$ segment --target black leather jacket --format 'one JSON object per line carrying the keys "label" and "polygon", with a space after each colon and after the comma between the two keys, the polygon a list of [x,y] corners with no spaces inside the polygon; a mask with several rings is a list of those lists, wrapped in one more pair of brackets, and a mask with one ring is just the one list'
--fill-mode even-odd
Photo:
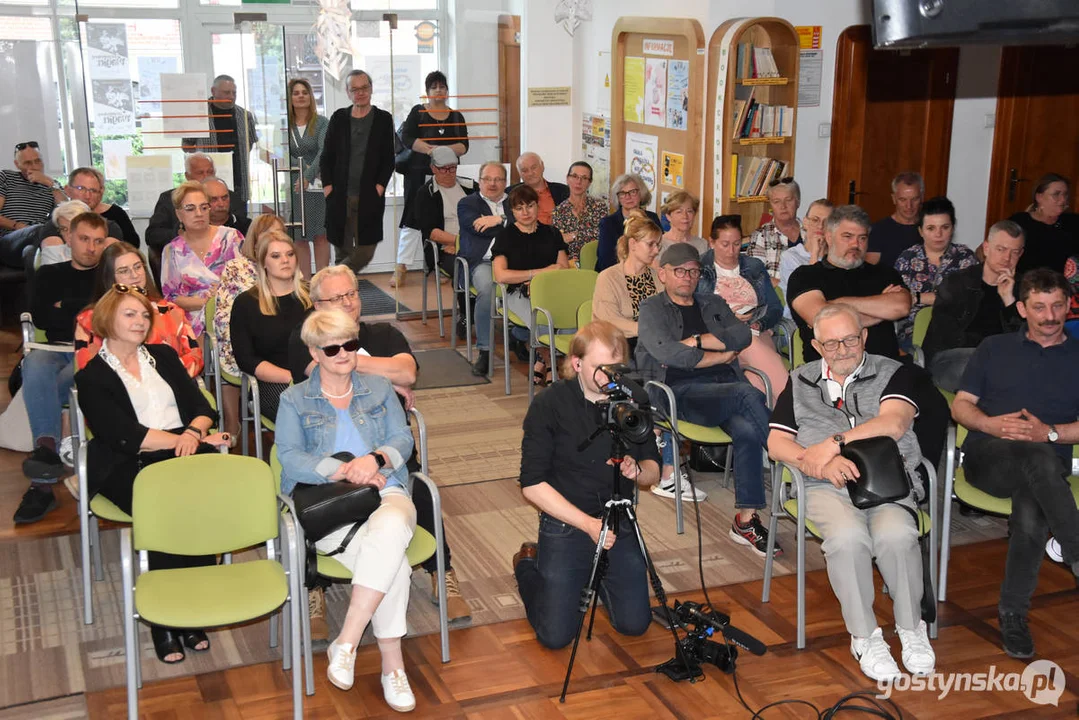
{"label": "black leather jacket", "polygon": [[[932,359],[935,353],[948,349],[977,347],[984,338],[968,329],[977,314],[984,295],[982,280],[984,262],[950,274],[942,282],[938,288],[930,325],[927,331],[923,346],[928,360]],[[1002,332],[1013,332],[1018,330],[1022,322],[1015,303],[1002,310],[1001,317]]]}

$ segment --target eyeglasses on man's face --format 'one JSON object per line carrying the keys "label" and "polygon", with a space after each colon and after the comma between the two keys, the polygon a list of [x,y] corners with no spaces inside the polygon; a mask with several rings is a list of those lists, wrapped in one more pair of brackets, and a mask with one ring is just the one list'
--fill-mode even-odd
{"label": "eyeglasses on man's face", "polygon": [[679,279],[688,277],[692,279],[696,279],[700,277],[702,271],[698,268],[689,268],[677,267],[672,269],[673,274]]}
{"label": "eyeglasses on man's face", "polygon": [[819,342],[824,350],[830,353],[837,351],[841,344],[847,348],[853,348],[858,347],[862,340],[860,333],[837,339],[831,339]]}
{"label": "eyeglasses on man's face", "polygon": [[333,305],[344,304],[352,304],[358,296],[358,290],[350,290],[350,291],[333,296],[318,300],[315,302],[326,303]]}
{"label": "eyeglasses on man's face", "polygon": [[81,185],[73,185],[72,189],[82,192],[90,194],[98,195],[102,194],[102,189],[99,187],[93,187]]}

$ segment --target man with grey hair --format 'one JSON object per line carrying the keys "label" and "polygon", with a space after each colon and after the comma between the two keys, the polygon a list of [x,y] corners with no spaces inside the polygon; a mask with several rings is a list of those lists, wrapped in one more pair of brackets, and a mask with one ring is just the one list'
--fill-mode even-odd
{"label": "man with grey hair", "polygon": [[242,235],[246,236],[252,220],[245,216],[238,216],[231,210],[231,194],[227,182],[215,176],[204,180],[203,185],[211,207],[209,215],[211,225],[225,226],[237,229]]}
{"label": "man with grey hair", "polygon": [[893,268],[901,252],[922,241],[918,230],[918,222],[925,189],[923,177],[918,172],[902,172],[895,176],[891,184],[891,196],[895,209],[892,215],[873,224],[870,235],[867,262]]}
{"label": "man with grey hair", "polygon": [[1024,233],[1019,225],[1009,220],[1002,220],[992,225],[982,246],[984,262],[946,276],[938,288],[931,321],[923,343],[928,368],[937,386],[949,392],[956,392],[968,362],[983,339],[990,336],[1017,331],[1023,323],[1016,302],[1016,269],[1024,248]]}
{"label": "man with grey hair", "polygon": [[[215,77],[211,86],[208,108],[210,131],[207,137],[185,138],[182,144],[183,150],[206,149],[232,153],[232,173],[231,184],[235,195],[245,208],[250,195],[248,173],[250,151],[258,141],[255,116],[251,112],[236,104],[237,88],[234,78],[223,74]],[[268,155],[264,153],[262,158],[268,162]]]}
{"label": "man with grey hair", "polygon": [[358,274],[370,263],[383,236],[383,220],[386,188],[394,171],[395,153],[393,118],[389,113],[371,104],[373,88],[371,76],[363,70],[353,69],[346,78],[346,87],[352,104],[334,112],[329,121],[320,162],[320,171],[326,203],[326,231],[329,241],[338,248],[345,264]]}
{"label": "man with grey hair", "polygon": [[[540,222],[548,225],[552,225],[554,208],[570,196],[569,188],[566,184],[558,182],[549,182],[545,180],[544,175],[545,166],[541,157],[535,152],[528,151],[521,154],[516,161],[516,166],[521,178],[521,182],[507,188],[507,195],[520,184],[525,184],[533,188],[539,197],[538,206],[538,218]],[[506,211],[507,217],[512,217],[512,211],[507,206]]]}
{"label": "man with grey hair", "polygon": [[822,306],[813,316],[814,347],[822,358],[793,369],[791,381],[777,399],[771,418],[767,447],[772,458],[798,468],[805,477],[805,513],[820,532],[830,584],[841,605],[844,621],[851,638],[850,650],[865,675],[876,681],[894,680],[901,674],[872,609],[875,593],[873,570],[874,557],[889,590],[904,667],[913,675],[932,674],[936,661],[921,614],[922,593],[934,591],[924,587],[918,529],[914,521],[921,487],[917,482],[908,498],[861,511],[853,505],[846,484],[859,481],[859,471],[853,462],[840,454],[846,442],[884,436],[895,439],[910,474],[922,457],[912,426],[919,409],[913,366],[866,352],[867,330],[863,325],[864,312],[841,302]]}
{"label": "man with grey hair", "polygon": [[805,238],[805,230],[797,215],[801,199],[800,187],[793,177],[786,177],[771,182],[765,191],[772,213],[772,219],[751,234],[746,254],[761,259],[765,264],[773,285],[780,285],[780,260],[783,252],[802,243]]}

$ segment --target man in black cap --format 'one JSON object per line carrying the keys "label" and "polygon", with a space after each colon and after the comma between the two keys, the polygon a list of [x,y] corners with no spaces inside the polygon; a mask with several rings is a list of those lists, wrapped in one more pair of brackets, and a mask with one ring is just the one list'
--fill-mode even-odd
{"label": "man in black cap", "polygon": [[[659,276],[666,290],[640,303],[636,359],[638,367],[646,376],[667,384],[674,392],[680,419],[700,425],[720,428],[731,436],[734,448],[735,518],[729,534],[735,542],[748,546],[763,558],[767,547],[767,532],[756,511],[767,505],[762,474],[763,450],[769,431],[769,413],[764,395],[747,382],[737,360],[738,352],[748,347],[752,339],[751,329],[736,317],[725,301],[718,295],[694,293],[701,273],[697,249],[686,243],[677,243],[666,249],[660,259]],[[662,394],[651,388],[654,403],[666,404]]]}

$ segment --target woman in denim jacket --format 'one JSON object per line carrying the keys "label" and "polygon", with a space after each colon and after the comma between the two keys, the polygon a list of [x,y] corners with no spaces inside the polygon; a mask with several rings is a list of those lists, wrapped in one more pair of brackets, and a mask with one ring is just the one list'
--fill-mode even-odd
{"label": "woman in denim jacket", "polygon": [[[696,290],[698,294],[718,294],[724,299],[738,318],[748,324],[753,333],[753,339],[749,347],[739,353],[739,361],[765,373],[769,377],[774,400],[786,386],[789,375],[772,340],[772,328],[782,319],[782,306],[764,264],[761,260],[740,253],[741,241],[740,216],[718,216],[712,223],[710,244],[711,249],[701,257],[701,274]],[[763,392],[763,383],[756,374],[748,374],[747,380]]]}
{"label": "woman in denim jacket", "polygon": [[[308,380],[292,387],[282,395],[276,421],[276,442],[282,469],[282,491],[291,494],[297,483],[317,484],[342,481],[379,488],[382,502],[336,559],[354,571],[352,597],[340,634],[329,646],[328,680],[343,691],[352,688],[357,647],[367,624],[371,621],[382,658],[382,683],[385,700],[395,711],[408,712],[416,706],[404,669],[400,638],[406,634],[406,616],[411,570],[405,555],[416,525],[416,511],[408,492],[408,474],[405,464],[414,444],[403,410],[386,378],[355,372],[359,330],[354,320],[343,312],[334,310],[313,312],[302,325],[301,336],[317,364]],[[315,546],[324,553],[339,547],[350,527],[346,526],[318,541]],[[347,452],[355,458],[346,462],[334,456]]]}

